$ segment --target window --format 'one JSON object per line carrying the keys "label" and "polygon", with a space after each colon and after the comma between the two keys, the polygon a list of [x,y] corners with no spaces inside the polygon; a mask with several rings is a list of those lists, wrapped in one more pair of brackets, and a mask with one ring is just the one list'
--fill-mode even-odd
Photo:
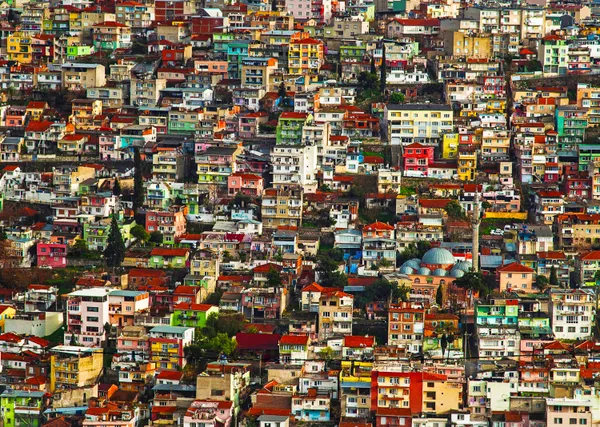
{"label": "window", "polygon": [[97,307],[87,307],[87,311],[90,312],[97,312],[95,313],[99,312],[99,308]]}

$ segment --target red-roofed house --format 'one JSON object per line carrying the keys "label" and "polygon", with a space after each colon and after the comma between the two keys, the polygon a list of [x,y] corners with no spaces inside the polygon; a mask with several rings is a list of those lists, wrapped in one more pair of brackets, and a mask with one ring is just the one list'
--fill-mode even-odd
{"label": "red-roofed house", "polygon": [[200,328],[205,328],[207,319],[211,314],[219,314],[219,307],[209,304],[202,304],[182,302],[174,305],[174,310],[171,316],[171,325],[176,326],[180,326]]}
{"label": "red-roofed house", "polygon": [[171,385],[178,385],[183,375],[183,371],[162,370],[156,377],[156,384],[162,385],[166,384]]}
{"label": "red-roofed house", "polygon": [[564,213],[565,196],[564,193],[557,191],[540,191],[535,194],[536,218],[539,222],[549,225],[553,224],[555,216]]}
{"label": "red-roofed house", "polygon": [[273,269],[279,272],[281,272],[283,268],[281,265],[272,263],[266,263],[257,266],[252,269],[254,282],[266,284],[269,272]]}
{"label": "red-roofed house", "polygon": [[234,404],[232,401],[202,400],[196,400],[191,403],[184,416],[182,427],[188,427],[197,426],[200,419],[203,427],[229,427],[231,426],[234,414]]}
{"label": "red-roofed house", "polygon": [[334,293],[338,291],[344,291],[340,288],[336,288],[324,287],[315,282],[311,284],[304,287],[301,291],[301,297],[302,311],[317,312],[319,311],[319,303],[321,295],[330,294]]}
{"label": "red-roofed house", "polygon": [[262,358],[263,362],[272,360],[273,361],[278,360],[280,335],[271,333],[267,334],[261,333],[255,333],[239,332],[235,337],[237,344],[236,350],[245,357],[259,356]]}
{"label": "red-roofed house", "polygon": [[346,360],[352,359],[353,360],[364,360],[363,357],[370,357],[373,355],[373,351],[375,344],[375,338],[372,336],[345,336],[342,345],[342,357]]}
{"label": "red-roofed house", "polygon": [[279,341],[279,347],[280,363],[298,364],[302,364],[308,359],[308,347],[311,339],[307,336],[287,335],[282,335]]}
{"label": "red-roofed house", "polygon": [[183,268],[188,267],[189,253],[189,249],[185,248],[154,248],[151,252],[148,264],[149,268]]}
{"label": "red-roofed house", "polygon": [[394,38],[398,36],[413,35],[437,35],[440,31],[440,19],[419,19],[415,18],[411,19],[401,19],[397,18],[390,21],[387,25],[387,37]]}
{"label": "red-roofed house", "polygon": [[499,279],[500,289],[501,292],[508,291],[525,292],[524,293],[538,292],[539,290],[533,287],[535,272],[533,269],[516,262],[500,267],[496,271],[497,275]]}
{"label": "red-roofed house", "polygon": [[[362,231],[363,237],[363,244],[362,248],[363,254],[363,260],[367,268],[377,265],[381,268],[395,268],[396,260],[397,243],[394,237],[395,233],[395,228],[388,224],[377,221],[364,227]],[[386,262],[386,266],[382,265]]]}

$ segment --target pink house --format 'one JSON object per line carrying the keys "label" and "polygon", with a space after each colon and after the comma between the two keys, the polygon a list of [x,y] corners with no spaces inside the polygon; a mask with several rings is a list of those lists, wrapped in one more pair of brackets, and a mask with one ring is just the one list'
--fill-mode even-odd
{"label": "pink house", "polygon": [[264,183],[264,179],[259,175],[244,173],[234,173],[228,177],[228,189],[229,195],[234,195],[238,193],[251,196],[257,196],[262,194]]}
{"label": "pink house", "polygon": [[37,248],[37,263],[38,267],[62,268],[66,267],[67,248],[67,244],[51,243],[38,243]]}
{"label": "pink house", "polygon": [[149,338],[143,326],[127,326],[123,328],[121,333],[117,340],[117,353],[130,353],[133,351],[140,355],[149,355]]}
{"label": "pink house", "polygon": [[434,147],[430,146],[426,146],[418,143],[413,143],[403,148],[404,168],[405,176],[416,177],[424,177],[428,176],[428,169],[430,164],[434,162]]}

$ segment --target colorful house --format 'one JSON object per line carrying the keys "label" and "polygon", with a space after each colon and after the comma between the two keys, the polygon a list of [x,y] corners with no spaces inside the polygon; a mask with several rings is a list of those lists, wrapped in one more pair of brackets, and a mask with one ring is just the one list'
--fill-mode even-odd
{"label": "colorful house", "polygon": [[154,248],[151,252],[148,264],[149,268],[183,268],[187,267],[189,256],[189,249],[185,248]]}
{"label": "colorful house", "polygon": [[188,303],[182,302],[174,306],[174,311],[171,315],[171,326],[180,326],[201,328],[205,327],[207,318],[212,314],[219,314],[219,307],[209,304],[204,304]]}
{"label": "colorful house", "polygon": [[37,263],[38,267],[55,268],[64,268],[67,264],[67,244],[51,243],[43,243],[41,242],[37,244]]}

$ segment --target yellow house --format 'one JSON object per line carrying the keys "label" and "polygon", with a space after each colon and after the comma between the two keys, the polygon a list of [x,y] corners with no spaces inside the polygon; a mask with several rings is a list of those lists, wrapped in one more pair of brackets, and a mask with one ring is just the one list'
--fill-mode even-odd
{"label": "yellow house", "polygon": [[504,113],[506,110],[506,100],[504,99],[491,99],[486,101],[486,112],[491,113]]}
{"label": "yellow house", "polygon": [[447,159],[453,159],[457,158],[458,154],[459,134],[457,133],[448,133],[443,135],[442,148],[442,158]]}
{"label": "yellow house", "polygon": [[310,74],[317,74],[324,62],[324,49],[322,41],[311,38],[304,38],[304,39],[293,41],[289,44],[288,55],[288,68],[290,74],[301,74],[302,72],[306,72]]}
{"label": "yellow house", "polygon": [[32,62],[32,38],[21,31],[17,31],[10,35],[7,40],[7,57],[9,61],[16,61],[21,64],[28,64]]}
{"label": "yellow house", "polygon": [[103,350],[100,348],[94,348],[75,346],[68,346],[60,345],[51,349],[50,367],[51,371],[50,380],[50,392],[62,389],[70,389],[94,385],[103,369]]}
{"label": "yellow house", "polygon": [[491,36],[484,34],[467,34],[460,31],[449,32],[449,31],[444,34],[444,50],[447,55],[455,57],[480,58],[489,58],[492,56],[491,41]]}
{"label": "yellow house", "polygon": [[347,417],[365,415],[370,413],[371,395],[371,373],[373,366],[373,362],[349,361],[342,361],[339,381],[340,391],[341,415]]}
{"label": "yellow house", "polygon": [[445,380],[438,380],[437,379],[431,380],[423,381],[423,412],[438,414],[446,414],[452,411],[457,411],[462,409],[462,384]]}
{"label": "yellow house", "polygon": [[484,156],[492,154],[503,154],[507,156],[509,155],[510,143],[510,136],[507,130],[483,129],[481,137],[481,151]]}
{"label": "yellow house", "polygon": [[476,173],[477,165],[477,154],[475,149],[465,147],[460,149],[458,153],[458,165],[457,169],[458,179],[462,181],[473,181]]}
{"label": "yellow house", "polygon": [[45,110],[49,108],[48,103],[41,101],[30,101],[26,108],[26,113],[30,118],[30,120],[36,121],[40,121]]}
{"label": "yellow house", "polygon": [[388,142],[392,145],[408,145],[413,143],[430,144],[438,144],[443,138],[444,134],[453,132],[454,128],[453,110],[450,105],[444,104],[387,104],[384,109],[383,126],[382,131],[386,133]]}
{"label": "yellow house", "polygon": [[4,333],[5,324],[5,320],[8,318],[12,318],[16,313],[16,312],[15,308],[9,305],[0,305],[0,333]]}

